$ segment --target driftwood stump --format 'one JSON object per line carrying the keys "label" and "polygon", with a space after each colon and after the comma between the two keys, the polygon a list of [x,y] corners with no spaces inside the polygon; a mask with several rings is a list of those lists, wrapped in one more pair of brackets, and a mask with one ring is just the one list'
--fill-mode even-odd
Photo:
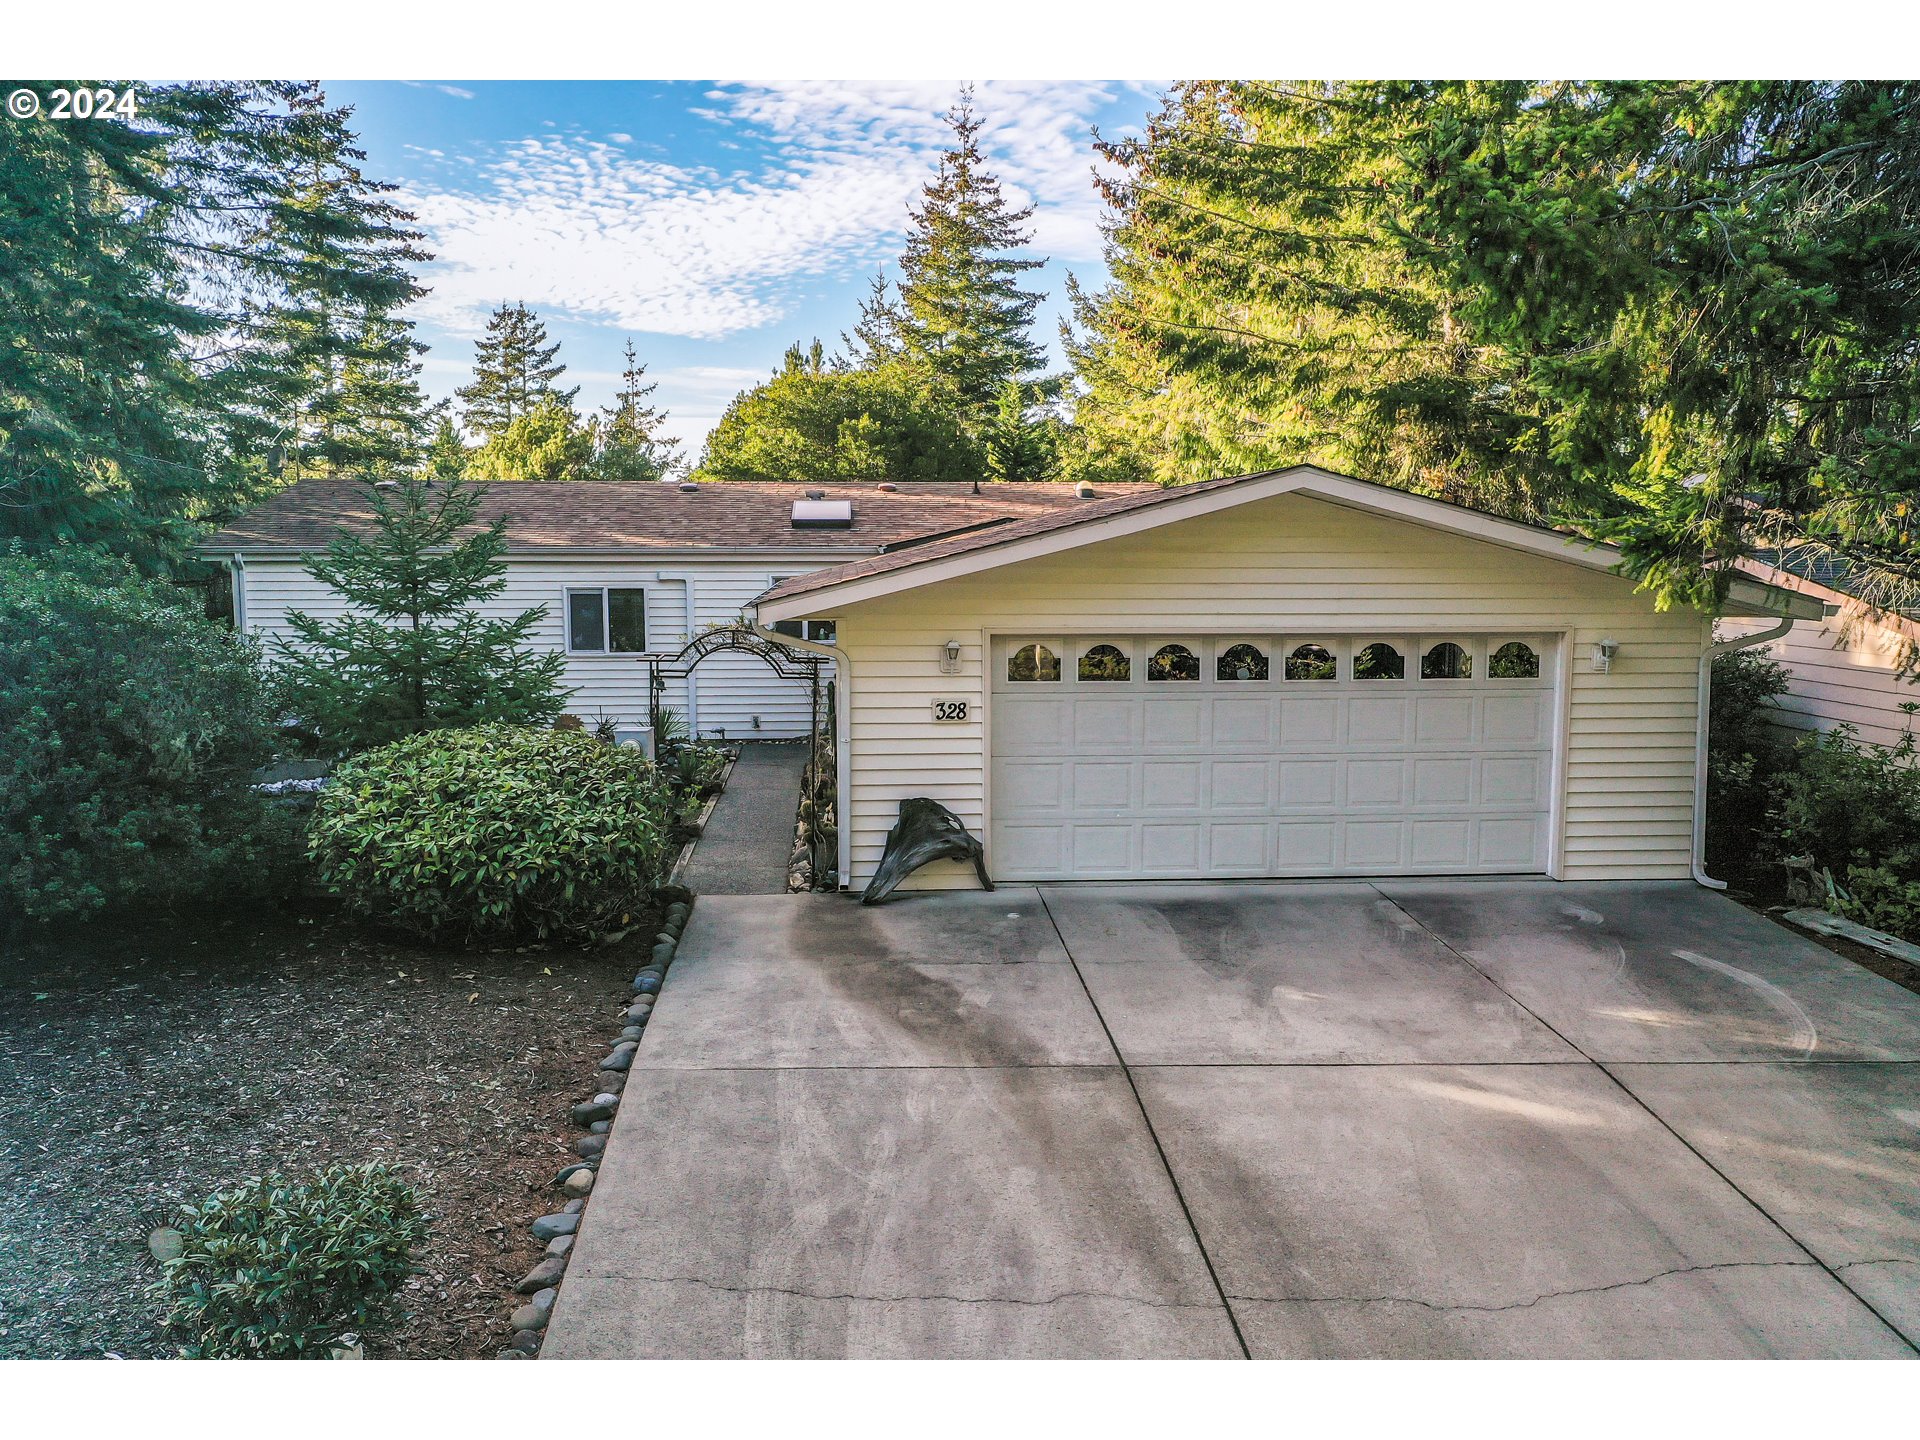
{"label": "driftwood stump", "polygon": [[950,858],[971,861],[983,888],[991,892],[995,888],[984,866],[984,847],[952,812],[937,802],[926,798],[908,798],[901,802],[898,820],[890,830],[879,867],[862,895],[862,904],[876,904],[890,894],[906,877],[933,860]]}

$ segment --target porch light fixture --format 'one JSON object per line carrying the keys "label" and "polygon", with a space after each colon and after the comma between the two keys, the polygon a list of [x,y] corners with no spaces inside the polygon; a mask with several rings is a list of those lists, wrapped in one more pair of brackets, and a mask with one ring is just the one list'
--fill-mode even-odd
{"label": "porch light fixture", "polygon": [[1597,673],[1610,673],[1613,661],[1619,649],[1619,643],[1610,637],[1594,642],[1592,650],[1592,670]]}
{"label": "porch light fixture", "polygon": [[962,650],[961,643],[957,640],[948,640],[941,651],[939,665],[940,673],[950,675],[959,673]]}

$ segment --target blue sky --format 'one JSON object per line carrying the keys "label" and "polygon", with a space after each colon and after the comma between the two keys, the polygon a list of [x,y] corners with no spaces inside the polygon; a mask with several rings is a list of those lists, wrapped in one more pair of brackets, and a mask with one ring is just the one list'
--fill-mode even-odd
{"label": "blue sky", "polygon": [[[438,398],[466,380],[474,341],[495,304],[522,300],[543,315],[586,410],[610,402],[630,335],[691,457],[736,391],[766,377],[790,343],[819,336],[832,347],[853,322],[872,275],[899,253],[908,211],[948,135],[941,119],[961,82],[445,82],[329,82],[329,98],[352,106],[371,175],[396,183],[437,257],[421,274],[433,292],[413,311],[429,353],[422,382]],[[1034,253],[1050,257],[1035,286],[1047,290],[1037,330],[1053,343],[1068,271],[1096,284],[1102,277],[1090,134],[1135,131],[1154,107],[1158,86],[1131,82],[976,82],[984,145],[1011,198],[1036,206]]]}

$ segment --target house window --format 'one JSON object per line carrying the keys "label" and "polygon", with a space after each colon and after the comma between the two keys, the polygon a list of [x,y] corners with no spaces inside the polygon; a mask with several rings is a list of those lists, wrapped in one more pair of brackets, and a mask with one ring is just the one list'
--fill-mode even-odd
{"label": "house window", "polygon": [[632,587],[598,587],[567,590],[567,649],[575,653],[641,653],[647,650],[645,591]]}
{"label": "house window", "polygon": [[1198,681],[1200,677],[1200,664],[1192,649],[1177,643],[1171,643],[1158,649],[1148,662],[1147,675],[1149,682],[1170,681]]}
{"label": "house window", "polygon": [[1421,679],[1471,679],[1473,665],[1472,656],[1460,645],[1450,642],[1442,642],[1431,647],[1421,659]]}
{"label": "house window", "polygon": [[1268,657],[1254,645],[1242,643],[1227,648],[1218,655],[1216,663],[1217,679],[1221,681],[1265,681],[1269,677]]}
{"label": "house window", "polygon": [[1337,667],[1335,657],[1327,647],[1311,643],[1298,646],[1289,654],[1285,663],[1285,678],[1290,681],[1317,680],[1335,680]]}
{"label": "house window", "polygon": [[1404,679],[1404,659],[1394,647],[1383,642],[1376,642],[1363,648],[1355,655],[1353,665],[1353,678],[1357,680]]}
{"label": "house window", "polygon": [[1130,678],[1130,660],[1126,653],[1112,644],[1099,644],[1088,649],[1080,658],[1077,672],[1081,682],[1127,682]]}
{"label": "house window", "polygon": [[810,620],[804,621],[784,620],[773,622],[769,628],[779,634],[827,645],[835,644],[838,623],[833,620]]}
{"label": "house window", "polygon": [[1501,645],[1493,654],[1489,668],[1490,677],[1500,679],[1539,678],[1540,662],[1537,653],[1528,645],[1515,641]]}
{"label": "house window", "polygon": [[1007,677],[1010,682],[1020,683],[1033,682],[1057,682],[1061,676],[1060,658],[1045,645],[1036,642],[1019,648],[1008,657]]}

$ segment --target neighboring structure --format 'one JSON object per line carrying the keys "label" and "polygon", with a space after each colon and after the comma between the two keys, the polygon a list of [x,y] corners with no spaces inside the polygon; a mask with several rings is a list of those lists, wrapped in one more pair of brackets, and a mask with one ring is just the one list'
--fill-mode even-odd
{"label": "neighboring structure", "polygon": [[[1742,566],[1755,577],[1823,603],[1826,613],[1822,620],[1798,625],[1763,651],[1789,670],[1789,689],[1778,698],[1777,721],[1785,727],[1803,731],[1829,729],[1842,722],[1854,726],[1862,739],[1881,745],[1895,745],[1915,719],[1899,707],[1920,701],[1920,684],[1901,674],[1902,659],[1920,636],[1920,624],[1899,614],[1877,612],[1846,591],[1844,575],[1826,566],[1795,564],[1791,570],[1761,559]],[[1729,621],[1727,633],[1740,633],[1745,626]]]}
{"label": "neighboring structure", "polygon": [[[568,709],[588,722],[644,723],[648,714],[646,655],[671,655],[703,629],[737,622],[747,601],[781,579],[957,534],[1098,502],[1066,486],[918,484],[802,486],[784,483],[660,484],[502,482],[491,484],[479,518],[508,517],[507,586],[490,605],[505,615],[543,604],[548,613],[533,643],[567,654]],[[230,566],[236,626],[267,644],[293,635],[284,618],[291,609],[329,618],[343,609],[343,598],[310,575],[306,558],[324,549],[341,527],[366,529],[372,520],[367,488],[351,480],[305,480],[274,496],[204,542],[199,551]],[[702,734],[735,738],[803,736],[808,728],[809,696],[806,682],[780,679],[758,658],[720,653],[670,684],[664,700]],[[790,629],[819,638],[830,631],[795,625]],[[1152,487],[1102,487],[1101,495]]]}
{"label": "neighboring structure", "polygon": [[[1697,872],[1699,694],[1712,623],[1697,612],[1656,610],[1604,547],[1307,466],[1104,500],[802,574],[773,587],[753,604],[759,623],[833,622],[839,669],[840,876],[856,890],[872,876],[902,798],[927,795],[950,808],[982,839],[996,880],[1514,873],[1573,879],[1684,879]],[[1744,577],[1734,582],[1728,615],[1820,618],[1819,603]],[[970,869],[943,861],[908,882],[922,886],[975,885]]]}

